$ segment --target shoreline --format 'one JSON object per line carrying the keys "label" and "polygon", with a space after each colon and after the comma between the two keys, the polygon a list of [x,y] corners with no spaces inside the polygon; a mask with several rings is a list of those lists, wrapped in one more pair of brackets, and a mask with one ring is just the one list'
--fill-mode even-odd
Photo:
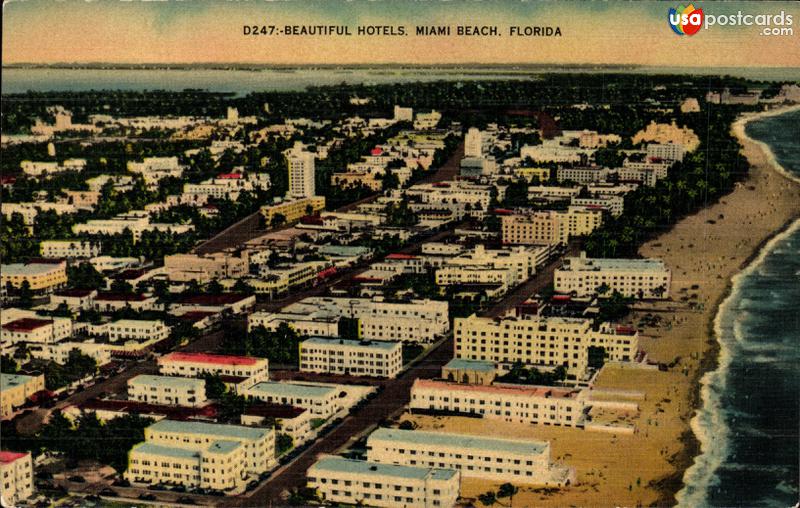
{"label": "shoreline", "polygon": [[[681,439],[684,443],[684,449],[676,458],[677,467],[674,475],[661,490],[658,504],[682,505],[686,495],[686,478],[698,464],[698,460],[708,451],[707,447],[710,442],[704,432],[700,418],[708,400],[712,375],[719,374],[729,360],[725,357],[726,349],[721,336],[721,320],[727,304],[736,295],[737,287],[741,280],[753,271],[761,264],[775,244],[800,227],[800,210],[789,217],[782,226],[771,234],[761,239],[740,265],[740,269],[729,278],[724,290],[718,297],[713,306],[714,311],[706,326],[709,346],[701,357],[700,366],[693,376],[689,402],[694,411],[688,427],[681,435]],[[770,146],[765,142],[749,137],[746,132],[747,123],[800,110],[800,104],[797,105],[780,107],[761,112],[741,114],[731,126],[732,133],[742,145],[742,151],[751,164],[751,170],[760,170],[767,169],[795,184],[800,184],[800,178],[788,172],[777,160]],[[753,150],[757,150],[765,160],[759,160]],[[744,184],[753,178],[752,171]]]}
{"label": "shoreline", "polygon": [[[691,423],[705,404],[701,391],[703,376],[720,368],[721,348],[713,325],[725,301],[735,289],[736,277],[768,251],[770,243],[800,217],[800,184],[780,173],[770,162],[769,156],[755,143],[737,136],[751,169],[729,194],[680,220],[640,247],[640,256],[662,259],[672,272],[671,299],[664,301],[648,301],[639,303],[623,324],[641,328],[639,346],[653,362],[666,367],[658,370],[622,365],[606,365],[596,379],[595,388],[620,393],[638,393],[635,411],[605,408],[593,411],[592,418],[600,422],[635,426],[635,432],[600,433],[555,426],[539,426],[455,416],[403,415],[422,429],[547,441],[551,447],[551,461],[575,469],[576,483],[565,489],[523,487],[515,497],[515,506],[555,507],[574,506],[675,506],[687,472],[704,451]],[[500,482],[470,480],[462,483],[462,495],[470,499],[497,487]]]}

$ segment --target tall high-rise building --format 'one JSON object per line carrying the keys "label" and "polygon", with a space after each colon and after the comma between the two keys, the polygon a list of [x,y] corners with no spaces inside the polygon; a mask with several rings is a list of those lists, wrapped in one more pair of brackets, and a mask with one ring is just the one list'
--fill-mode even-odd
{"label": "tall high-rise building", "polygon": [[297,198],[301,198],[310,197],[315,195],[315,155],[305,150],[301,142],[297,142],[294,147],[287,154],[289,178],[289,186],[288,197]]}
{"label": "tall high-rise building", "polygon": [[482,132],[477,128],[474,127],[469,129],[465,137],[465,150],[464,157],[474,157],[478,158],[482,156]]}

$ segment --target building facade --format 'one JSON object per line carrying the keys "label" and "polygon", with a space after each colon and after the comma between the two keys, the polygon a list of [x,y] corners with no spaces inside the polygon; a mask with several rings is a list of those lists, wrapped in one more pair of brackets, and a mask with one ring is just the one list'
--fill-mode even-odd
{"label": "building facade", "polygon": [[402,342],[348,340],[334,338],[312,337],[300,343],[300,371],[304,372],[325,373],[359,376],[394,378],[402,369]]}
{"label": "building facade", "polygon": [[34,480],[32,456],[29,452],[23,453],[8,451],[0,451],[0,475],[1,479],[0,500],[0,504],[5,507],[17,506],[18,503],[32,497],[34,490]]}
{"label": "building facade", "polygon": [[140,402],[152,404],[171,405],[193,407],[203,406],[206,402],[205,380],[200,379],[165,376],[148,375],[142,374],[128,380],[128,395],[129,399]]}
{"label": "building facade", "polygon": [[615,259],[587,258],[583,252],[580,257],[566,257],[563,265],[554,271],[554,290],[561,293],[573,293],[579,296],[591,295],[601,293],[609,297],[613,292],[619,292],[622,296],[637,298],[668,298],[670,293],[671,272],[660,259]]}

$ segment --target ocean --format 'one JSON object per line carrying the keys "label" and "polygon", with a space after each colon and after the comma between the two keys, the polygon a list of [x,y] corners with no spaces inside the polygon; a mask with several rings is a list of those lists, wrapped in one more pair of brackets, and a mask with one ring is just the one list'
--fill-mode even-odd
{"label": "ocean", "polygon": [[240,70],[228,69],[155,69],[137,70],[115,69],[25,68],[3,68],[2,74],[3,94],[26,92],[108,90],[158,90],[179,91],[188,88],[202,89],[214,92],[231,92],[239,95],[262,91],[300,91],[310,86],[332,85],[344,82],[351,84],[381,84],[420,81],[510,79],[536,79],[543,74],[560,72],[593,73],[693,74],[702,75],[728,75],[758,80],[789,81],[800,81],[800,69],[792,68],[691,68],[648,66],[641,67],[543,66],[523,68],[501,67],[472,67],[467,66],[457,68],[408,68],[388,66],[383,68],[315,68]]}
{"label": "ocean", "polygon": [[[791,507],[798,502],[800,469],[800,318],[800,221],[796,221],[785,231],[771,240],[749,266],[734,278],[730,295],[721,305],[715,323],[721,349],[718,369],[704,376],[702,390],[703,406],[692,424],[701,443],[702,453],[684,476],[684,489],[677,495],[680,507]],[[786,114],[755,120],[746,125],[748,137],[768,144],[778,163],[788,172],[800,178],[800,110]]]}

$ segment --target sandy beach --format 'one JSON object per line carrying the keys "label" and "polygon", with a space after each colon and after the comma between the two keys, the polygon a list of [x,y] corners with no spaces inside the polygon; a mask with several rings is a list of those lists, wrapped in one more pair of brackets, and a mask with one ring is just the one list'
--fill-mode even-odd
{"label": "sandy beach", "polygon": [[[676,492],[681,488],[684,473],[701,449],[689,425],[700,403],[700,380],[704,373],[715,368],[719,347],[712,328],[717,309],[729,291],[732,278],[756,256],[763,245],[800,215],[800,183],[778,168],[772,155],[763,145],[744,136],[744,124],[753,118],[786,112],[790,107],[742,117],[732,127],[752,167],[749,177],[719,201],[680,221],[673,228],[641,247],[641,256],[662,258],[673,272],[672,298],[670,302],[637,304],[629,321],[636,323],[647,314],[661,318],[656,325],[645,328],[640,344],[652,361],[669,365],[668,371],[606,367],[597,380],[596,387],[639,391],[645,393],[638,414],[620,415],[620,419],[633,423],[638,431],[632,435],[618,435],[580,430],[507,424],[489,420],[405,415],[423,428],[449,430],[466,433],[547,440],[551,442],[553,460],[576,469],[578,484],[561,490],[523,488],[513,501],[513,506],[605,506],[674,505]],[[462,489],[463,496],[472,498],[497,486],[487,482],[465,480]]]}

